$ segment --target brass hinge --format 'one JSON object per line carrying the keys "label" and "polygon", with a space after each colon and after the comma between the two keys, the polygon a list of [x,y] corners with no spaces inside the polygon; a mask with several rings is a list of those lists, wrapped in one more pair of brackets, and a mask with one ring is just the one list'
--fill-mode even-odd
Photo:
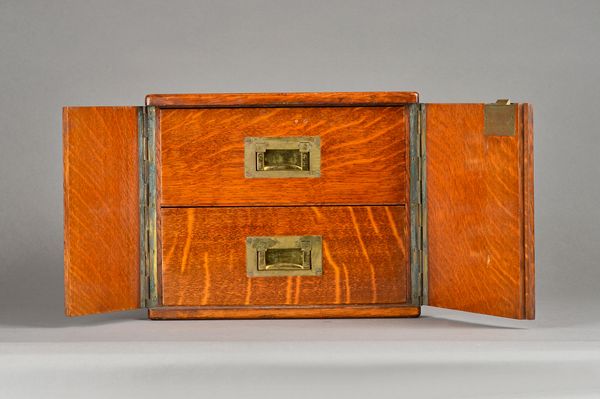
{"label": "brass hinge", "polygon": [[412,303],[417,306],[427,302],[427,272],[426,268],[427,252],[426,241],[427,234],[426,189],[426,159],[425,118],[425,104],[411,104],[409,114],[410,138],[410,219],[411,223],[410,230],[411,252],[410,261],[411,265]]}
{"label": "brass hinge", "polygon": [[139,179],[140,227],[140,302],[142,307],[156,307],[158,302],[157,287],[157,247],[156,224],[156,163],[155,156],[156,152],[155,129],[155,107],[140,107],[138,112],[139,156]]}

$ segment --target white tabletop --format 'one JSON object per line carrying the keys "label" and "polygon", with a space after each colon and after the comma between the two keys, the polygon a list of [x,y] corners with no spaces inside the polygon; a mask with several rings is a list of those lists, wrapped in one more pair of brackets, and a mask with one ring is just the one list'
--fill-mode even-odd
{"label": "white tabletop", "polygon": [[0,375],[1,397],[31,397],[92,398],[125,397],[163,398],[184,395],[207,398],[359,398],[372,397],[395,398],[416,395],[420,398],[519,397],[535,398],[596,397],[600,392],[600,311],[588,308],[540,304],[537,321],[516,321],[424,307],[424,316],[418,319],[188,321],[149,321],[142,311],[72,319],[22,315],[14,325],[3,325],[0,330]]}

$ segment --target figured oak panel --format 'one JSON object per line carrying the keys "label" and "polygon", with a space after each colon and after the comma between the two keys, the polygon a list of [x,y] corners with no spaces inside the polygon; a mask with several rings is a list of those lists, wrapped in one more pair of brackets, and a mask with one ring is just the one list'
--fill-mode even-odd
{"label": "figured oak panel", "polygon": [[[405,206],[332,207],[257,207],[235,208],[165,208],[161,209],[162,237],[162,290],[164,306],[201,306],[314,305],[371,304],[403,304],[407,301],[409,289],[407,216]],[[323,274],[319,276],[275,277],[247,277],[245,261],[246,251],[246,236],[321,235],[323,240]]]}
{"label": "figured oak panel", "polygon": [[238,93],[196,94],[151,94],[146,96],[146,105],[164,107],[223,107],[276,106],[325,106],[394,105],[418,102],[418,93],[414,92],[340,92],[306,93]]}
{"label": "figured oak panel", "polygon": [[138,120],[136,107],[66,107],[63,112],[64,146],[64,217],[65,309],[67,315],[72,316],[139,308],[139,240],[138,175]]}
{"label": "figured oak panel", "polygon": [[[407,124],[406,107],[325,107],[321,108],[267,108],[165,109],[160,111],[161,161],[161,205],[166,206],[253,205],[359,204],[399,204],[407,202],[407,163],[406,156]],[[321,177],[311,178],[246,178],[244,174],[244,137],[291,137],[296,136],[319,136],[321,141]]]}
{"label": "figured oak panel", "polygon": [[[533,229],[532,156],[531,148],[524,149],[524,142],[530,147],[532,128],[523,129],[523,107],[515,107],[517,126],[515,136],[484,135],[484,104],[428,104],[426,108],[428,237],[428,279],[429,305],[460,310],[514,318],[533,318],[533,266],[532,251],[526,262],[525,243],[532,250],[533,231],[525,233],[524,228]],[[528,155],[524,163],[524,150]],[[528,221],[525,225],[525,213]]]}

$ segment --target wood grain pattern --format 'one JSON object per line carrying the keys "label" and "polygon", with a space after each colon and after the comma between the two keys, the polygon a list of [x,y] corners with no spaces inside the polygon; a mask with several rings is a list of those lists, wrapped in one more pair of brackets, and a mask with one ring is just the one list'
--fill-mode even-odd
{"label": "wood grain pattern", "polygon": [[[333,207],[257,207],[235,208],[162,208],[162,297],[164,306],[275,305],[405,304],[409,296],[408,239],[405,206]],[[267,236],[271,235],[321,235],[323,239],[323,275],[295,277],[246,277],[245,242],[247,236]]]}
{"label": "wood grain pattern", "polygon": [[90,107],[78,108],[68,107],[63,110],[64,180],[64,208],[65,313],[69,316],[74,316],[128,309],[139,308],[139,242],[137,109],[133,107]]}
{"label": "wood grain pattern", "polygon": [[419,317],[421,307],[397,305],[379,305],[308,306],[252,307],[237,307],[233,306],[213,307],[175,307],[153,308],[148,310],[148,317],[155,320],[182,319],[271,319],[294,318],[379,318],[386,317],[390,318],[401,317]]}
{"label": "wood grain pattern", "polygon": [[146,105],[165,107],[221,107],[258,106],[262,107],[269,106],[339,106],[378,105],[395,105],[418,102],[418,93],[414,92],[330,92],[328,93],[229,93],[207,94],[151,94],[146,96]]}
{"label": "wood grain pattern", "polygon": [[533,107],[529,104],[521,104],[523,136],[523,185],[524,203],[523,207],[524,211],[524,255],[525,289],[525,319],[535,319],[535,259],[534,216],[534,176],[533,123]]}
{"label": "wood grain pattern", "polygon": [[161,237],[162,225],[162,221],[160,209],[162,194],[162,161],[160,156],[161,140],[161,136],[158,131],[160,124],[161,112],[155,112],[155,128],[157,129],[155,132],[155,143],[157,151],[155,154],[156,178],[156,212],[156,251],[157,271],[156,275],[157,279],[156,284],[158,295],[158,303],[159,305],[161,300],[160,295],[160,287],[162,287],[162,272],[161,274],[162,266],[162,241]]}
{"label": "wood grain pattern", "polygon": [[[176,109],[160,110],[160,121],[162,180],[162,206],[249,205],[363,204],[392,204],[405,203],[407,193],[406,154],[407,126],[406,107],[347,107],[343,108],[248,108],[226,109]],[[244,137],[288,137],[292,136],[321,136],[321,176],[317,178],[249,179],[244,177]]]}
{"label": "wood grain pattern", "polygon": [[484,116],[484,104],[427,104],[427,166],[429,305],[460,310],[514,318],[531,318],[532,298],[526,295],[527,276],[533,276],[532,259],[524,262],[524,201],[532,208],[532,189],[524,189],[524,175],[531,179],[530,164],[523,165],[523,136],[521,126],[515,136],[487,136],[483,134]]}

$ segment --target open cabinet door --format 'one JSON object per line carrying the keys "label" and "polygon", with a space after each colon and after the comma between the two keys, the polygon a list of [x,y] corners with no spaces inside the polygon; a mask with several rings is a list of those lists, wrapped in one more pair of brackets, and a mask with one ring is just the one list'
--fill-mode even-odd
{"label": "open cabinet door", "polygon": [[138,140],[138,107],[68,107],[63,109],[64,195],[65,214],[64,227],[65,311],[68,316],[75,316],[138,308],[140,304],[139,245]]}
{"label": "open cabinet door", "polygon": [[426,305],[519,319],[534,319],[533,181],[532,110],[528,104],[499,105],[469,104],[426,104],[425,110],[427,231],[427,271],[425,285],[427,290],[424,300]]}

